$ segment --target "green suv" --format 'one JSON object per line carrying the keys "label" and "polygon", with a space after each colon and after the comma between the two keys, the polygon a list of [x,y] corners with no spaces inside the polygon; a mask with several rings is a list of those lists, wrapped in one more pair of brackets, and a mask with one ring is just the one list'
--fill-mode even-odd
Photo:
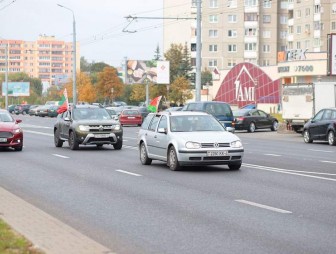
{"label": "green suv", "polygon": [[105,144],[109,144],[113,145],[114,149],[119,150],[122,148],[123,140],[123,131],[122,127],[118,121],[112,119],[112,118],[105,108],[92,105],[78,105],[58,115],[57,120],[54,126],[54,142],[56,147],[62,147],[64,141],[68,141],[71,150],[78,150],[80,144],[85,145],[95,145],[100,148]]}

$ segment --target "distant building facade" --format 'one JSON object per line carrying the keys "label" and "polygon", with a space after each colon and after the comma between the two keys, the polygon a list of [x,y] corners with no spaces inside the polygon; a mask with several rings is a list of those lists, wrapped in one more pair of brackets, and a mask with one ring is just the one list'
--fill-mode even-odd
{"label": "distant building facade", "polygon": [[[6,73],[6,49],[8,45],[8,61],[9,73],[26,72],[30,77],[39,78],[43,81],[42,82],[51,85],[58,85],[65,82],[70,78],[72,78],[73,64],[72,51],[73,53],[73,43],[58,40],[53,36],[40,35],[37,41],[9,40],[0,40],[0,73]],[[76,44],[76,66],[78,72],[80,68],[80,53],[79,43]]]}

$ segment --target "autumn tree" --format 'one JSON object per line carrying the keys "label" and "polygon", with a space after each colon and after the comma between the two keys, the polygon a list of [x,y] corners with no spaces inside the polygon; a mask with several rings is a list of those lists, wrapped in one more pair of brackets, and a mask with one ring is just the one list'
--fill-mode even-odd
{"label": "autumn tree", "polygon": [[190,81],[188,80],[184,77],[177,77],[171,85],[170,90],[168,97],[170,101],[175,103],[178,104],[185,104],[185,102],[189,99],[193,98],[193,95],[191,90]]}
{"label": "autumn tree", "polygon": [[[146,85],[144,84],[136,84],[132,86],[132,91],[130,96],[130,100],[133,102],[137,103],[142,102],[146,100]],[[158,96],[161,96],[166,97],[167,93],[166,85],[158,84],[160,85],[151,83],[149,87],[149,100]]]}
{"label": "autumn tree", "polygon": [[121,80],[118,76],[118,70],[113,67],[105,67],[102,72],[98,73],[98,82],[96,86],[98,95],[99,95],[105,99],[105,102],[109,102],[113,101],[114,98],[119,97],[123,94],[124,86]]}

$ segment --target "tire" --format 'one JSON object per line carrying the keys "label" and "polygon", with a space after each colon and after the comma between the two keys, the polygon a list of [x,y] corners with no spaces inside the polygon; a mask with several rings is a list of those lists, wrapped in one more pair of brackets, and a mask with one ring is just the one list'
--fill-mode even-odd
{"label": "tire", "polygon": [[177,154],[175,149],[172,145],[169,149],[167,161],[167,163],[169,167],[172,171],[176,171],[180,170],[181,167],[178,161]]}
{"label": "tire", "polygon": [[119,141],[115,144],[113,144],[114,149],[117,150],[121,150],[122,148],[123,143],[122,138],[121,140],[117,140]]}
{"label": "tire", "polygon": [[249,124],[248,131],[248,132],[252,133],[255,132],[256,128],[255,124],[256,123],[252,122]]}
{"label": "tire", "polygon": [[242,164],[240,163],[238,164],[229,164],[228,166],[230,170],[239,170]]}
{"label": "tire", "polygon": [[336,144],[335,134],[334,131],[332,131],[332,130],[328,132],[328,141],[329,145],[335,146]]}
{"label": "tire", "polygon": [[23,150],[23,146],[18,146],[13,148],[15,149],[13,150],[18,151],[22,151]]}
{"label": "tire", "polygon": [[279,126],[277,121],[275,121],[272,123],[271,130],[272,131],[277,131],[278,130],[278,126]]}
{"label": "tire", "polygon": [[141,143],[140,148],[140,160],[143,165],[150,165],[152,163],[152,159],[148,158],[148,156],[145,144],[143,143]]}
{"label": "tire", "polygon": [[304,130],[303,133],[303,138],[305,143],[312,143],[313,141],[313,139],[312,139],[308,130]]}
{"label": "tire", "polygon": [[63,143],[64,141],[60,139],[60,136],[59,131],[57,128],[54,132],[54,143],[56,147],[62,147],[63,145]]}
{"label": "tire", "polygon": [[69,141],[68,139],[69,145],[71,150],[78,150],[79,148],[79,144],[77,140],[76,139],[75,134],[72,130],[69,135]]}

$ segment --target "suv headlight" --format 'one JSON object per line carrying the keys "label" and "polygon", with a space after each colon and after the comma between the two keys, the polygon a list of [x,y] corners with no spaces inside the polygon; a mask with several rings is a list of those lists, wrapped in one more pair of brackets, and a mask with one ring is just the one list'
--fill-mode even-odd
{"label": "suv headlight", "polygon": [[186,148],[191,149],[196,149],[201,148],[201,144],[196,142],[189,142],[191,141],[188,142],[185,144]]}
{"label": "suv headlight", "polygon": [[242,148],[243,146],[241,141],[239,140],[231,142],[231,147],[234,148]]}
{"label": "suv headlight", "polygon": [[78,127],[80,131],[89,131],[90,129],[90,127],[86,125],[79,125]]}
{"label": "suv headlight", "polygon": [[115,130],[120,130],[121,128],[122,127],[118,124],[114,125],[112,125],[112,129]]}

